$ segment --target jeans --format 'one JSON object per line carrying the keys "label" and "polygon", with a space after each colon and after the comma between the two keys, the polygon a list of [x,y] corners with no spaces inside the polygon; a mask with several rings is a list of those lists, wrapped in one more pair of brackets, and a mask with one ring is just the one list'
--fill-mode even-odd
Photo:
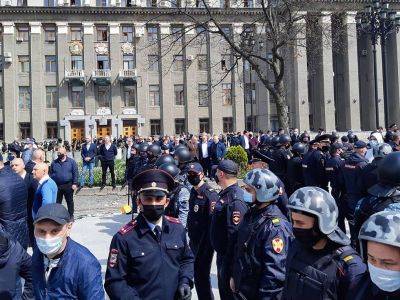
{"label": "jeans", "polygon": [[91,185],[93,184],[94,170],[94,160],[93,160],[89,162],[83,162],[82,169],[82,175],[80,183],[81,188],[82,187],[84,186],[86,174],[88,169],[89,169],[89,179],[88,184]]}

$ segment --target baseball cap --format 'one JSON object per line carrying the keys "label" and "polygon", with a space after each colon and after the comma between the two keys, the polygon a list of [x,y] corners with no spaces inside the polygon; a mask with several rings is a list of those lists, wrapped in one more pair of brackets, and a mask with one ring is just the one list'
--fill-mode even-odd
{"label": "baseball cap", "polygon": [[356,149],[367,148],[367,144],[363,141],[359,141],[361,140],[357,141],[354,143],[354,148]]}
{"label": "baseball cap", "polygon": [[223,160],[219,162],[217,169],[219,169],[219,170],[229,174],[236,175],[238,174],[239,168],[237,164],[234,161],[230,160]]}
{"label": "baseball cap", "polygon": [[60,225],[64,225],[70,222],[71,222],[71,220],[70,215],[68,211],[63,205],[56,203],[52,203],[43,206],[38,210],[34,223],[35,224],[43,220],[51,220],[55,222]]}
{"label": "baseball cap", "polygon": [[192,163],[190,163],[187,170],[188,173],[194,173],[198,175],[199,174],[203,172],[204,171],[202,166],[200,166],[202,165],[196,162]]}

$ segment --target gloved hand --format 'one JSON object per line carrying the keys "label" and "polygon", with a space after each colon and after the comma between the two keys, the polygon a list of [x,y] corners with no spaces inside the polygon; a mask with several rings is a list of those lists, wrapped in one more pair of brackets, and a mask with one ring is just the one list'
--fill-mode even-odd
{"label": "gloved hand", "polygon": [[181,284],[178,288],[177,295],[178,293],[178,300],[190,300],[191,298],[191,289],[189,285],[187,284]]}

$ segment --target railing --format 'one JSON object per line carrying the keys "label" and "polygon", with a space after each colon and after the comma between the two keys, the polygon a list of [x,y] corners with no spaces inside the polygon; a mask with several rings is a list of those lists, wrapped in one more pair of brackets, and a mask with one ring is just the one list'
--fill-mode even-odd
{"label": "railing", "polygon": [[124,78],[136,78],[137,76],[137,70],[135,69],[123,69],[119,71],[119,77]]}
{"label": "railing", "polygon": [[70,78],[80,78],[85,77],[84,70],[72,70],[70,71],[65,71],[65,77]]}
{"label": "railing", "polygon": [[94,70],[92,74],[92,77],[95,78],[107,78],[111,77],[111,71],[108,69],[100,69],[98,70]]}

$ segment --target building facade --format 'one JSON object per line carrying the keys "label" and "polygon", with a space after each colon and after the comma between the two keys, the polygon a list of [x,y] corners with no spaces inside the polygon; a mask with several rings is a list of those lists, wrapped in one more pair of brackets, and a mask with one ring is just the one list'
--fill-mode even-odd
{"label": "building facade", "polygon": [[[173,13],[182,2],[133,0],[0,0],[1,43],[0,138],[8,142],[17,137],[34,137],[39,140],[61,137],[67,140],[80,139],[87,135],[100,137],[109,134],[116,136],[178,134],[185,132],[196,133],[205,131],[217,133],[236,131],[251,127],[251,114],[254,119],[255,129],[278,129],[278,120],[275,105],[266,89],[248,65],[241,60],[235,60],[228,44],[217,34],[210,33],[198,24],[192,24],[187,16]],[[328,130],[373,129],[376,125],[374,119],[375,114],[371,47],[367,37],[356,33],[355,14],[362,4],[349,2],[346,12],[339,14],[348,34],[340,36],[345,46],[343,51],[335,52],[335,47],[319,47],[317,59],[310,59],[311,52],[302,47],[291,47],[286,54],[285,80],[291,126],[304,130],[323,127]],[[265,33],[266,27],[253,23],[254,15],[263,13],[252,0],[239,4],[209,3],[215,9],[227,30],[239,35],[248,23],[252,23],[255,31],[261,34]],[[395,122],[400,118],[399,99],[399,85],[397,53],[400,48],[399,39],[395,34],[389,38],[388,54],[390,78],[390,119]],[[205,10],[200,7],[191,9],[190,13],[201,18]],[[382,72],[379,72],[379,94],[382,99]],[[333,16],[319,19],[323,24],[331,24]],[[183,5],[194,7],[202,5],[189,0]],[[269,55],[266,45],[259,53]],[[335,39],[335,31],[331,30],[329,38]],[[383,106],[379,108],[383,121]],[[217,9],[228,6],[232,9]],[[307,36],[299,37],[307,41]]]}

